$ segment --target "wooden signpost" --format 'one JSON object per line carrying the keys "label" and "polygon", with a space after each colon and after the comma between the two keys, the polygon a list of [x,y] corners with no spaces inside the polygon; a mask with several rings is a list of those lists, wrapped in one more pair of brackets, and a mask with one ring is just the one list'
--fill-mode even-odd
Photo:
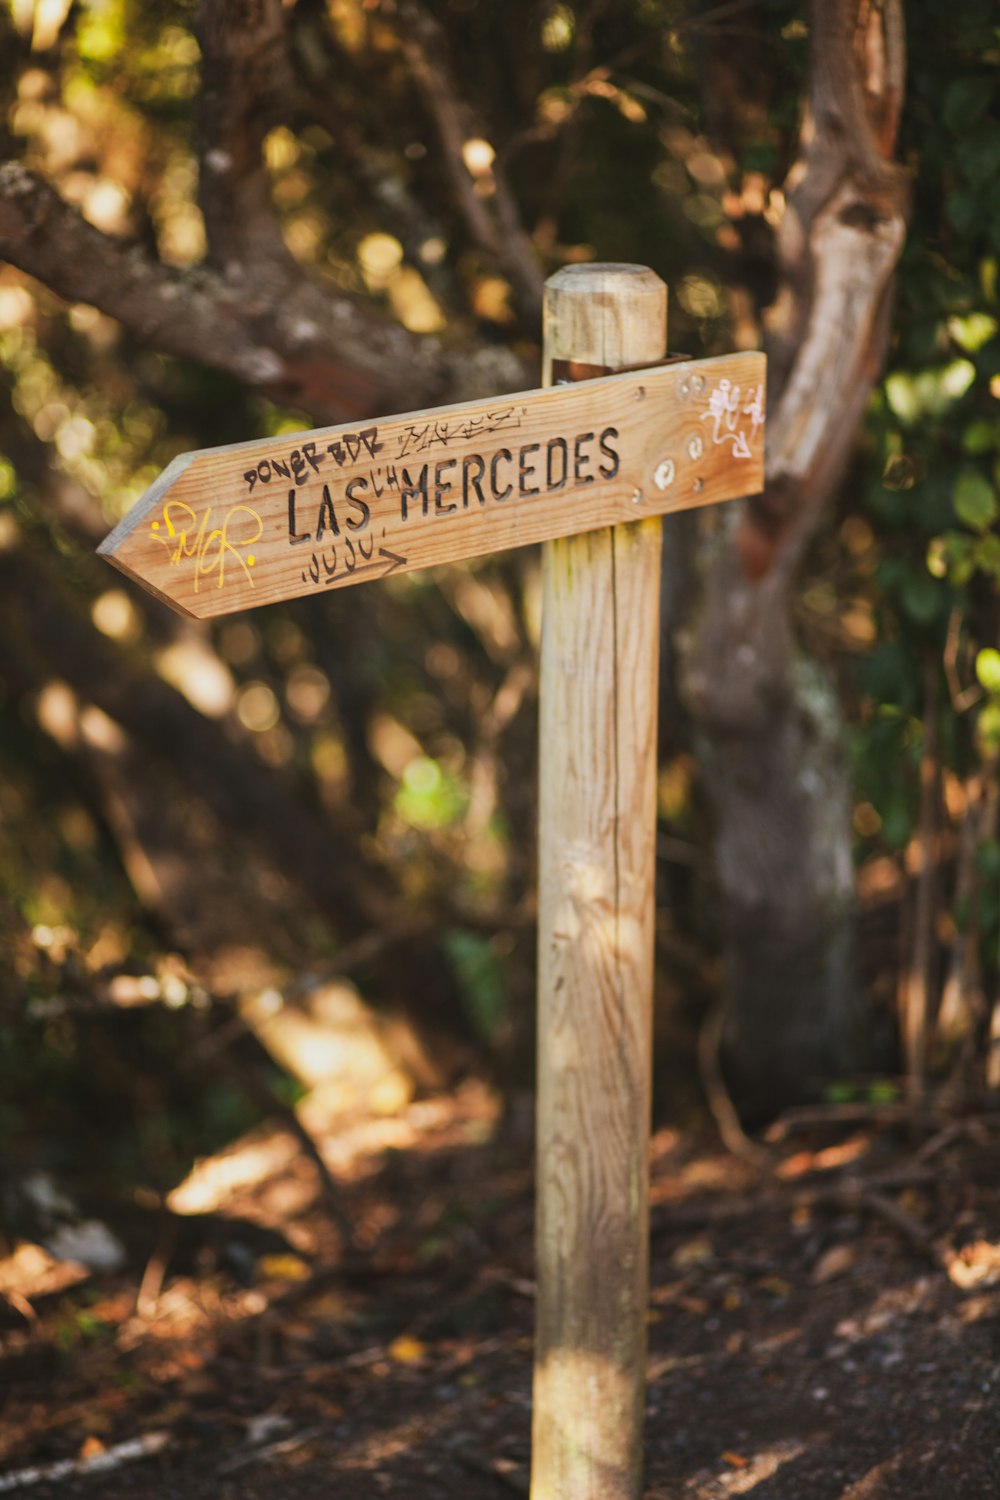
{"label": "wooden signpost", "polygon": [[186,454],[176,459],[98,549],[109,561],[180,611],[202,618],[542,541],[544,592],[540,711],[537,1227],[538,1289],[531,1500],[637,1500],[640,1492],[646,1329],[659,580],[662,514],[755,493],[763,486],[764,356],[748,352],[700,361],[666,362],[666,287],[651,271],[632,265],[567,267],[546,283],[544,389],[380,420],[363,428],[336,427]]}

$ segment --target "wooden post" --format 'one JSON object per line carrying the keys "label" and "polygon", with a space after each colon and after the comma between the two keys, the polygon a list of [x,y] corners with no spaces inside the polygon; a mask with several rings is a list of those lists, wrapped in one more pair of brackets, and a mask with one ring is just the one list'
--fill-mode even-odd
{"label": "wooden post", "polygon": [[[648,1283],[648,1155],[650,1122],[657,698],[661,522],[642,518],[643,492],[635,489],[636,522],[544,544],[540,754],[537,1194],[537,1307],[531,1500],[639,1500],[641,1480]],[[628,265],[586,265],[562,269],[546,285],[544,382],[601,373],[663,358],[666,342],[666,287],[650,269]]]}

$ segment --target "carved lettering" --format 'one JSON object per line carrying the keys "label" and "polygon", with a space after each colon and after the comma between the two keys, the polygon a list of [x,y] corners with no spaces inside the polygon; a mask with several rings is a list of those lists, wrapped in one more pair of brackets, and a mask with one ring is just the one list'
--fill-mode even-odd
{"label": "carved lettering", "polygon": [[529,485],[528,480],[538,478],[538,471],[528,461],[531,455],[539,452],[541,444],[533,443],[521,447],[519,451],[519,493],[523,496],[534,496],[540,494],[540,488]]}
{"label": "carved lettering", "polygon": [[370,520],[370,507],[367,501],[361,498],[360,491],[368,488],[368,479],[359,476],[353,479],[347,484],[345,493],[349,504],[357,510],[358,514],[357,518],[348,516],[346,522],[349,529],[353,531],[362,531],[367,528]]}
{"label": "carved lettering", "polygon": [[549,491],[559,490],[565,486],[568,476],[568,448],[565,438],[556,437],[549,440],[546,446],[546,486]]}
{"label": "carved lettering", "polygon": [[443,475],[446,470],[455,468],[457,460],[453,458],[448,458],[435,463],[434,477],[435,485],[435,510],[436,514],[452,513],[458,510],[457,502],[452,502],[447,505],[443,504],[443,497],[451,491],[453,487],[451,481],[443,479]]}
{"label": "carved lettering", "polygon": [[427,515],[429,506],[428,476],[429,466],[424,463],[415,482],[406,468],[402,469],[402,480],[400,490],[401,519],[404,521],[408,519],[410,502],[420,498],[422,515]]}
{"label": "carved lettering", "polygon": [[579,435],[575,438],[573,451],[574,455],[574,483],[579,484],[588,484],[594,482],[596,476],[588,472],[591,461],[591,455],[583,451],[585,445],[594,441],[594,432],[588,432]]}
{"label": "carved lettering", "polygon": [[513,492],[513,481],[509,482],[501,492],[498,486],[498,466],[501,460],[509,464],[512,463],[512,455],[509,449],[502,448],[493,456],[490,466],[490,481],[493,498],[498,501],[507,500]]}
{"label": "carved lettering", "polygon": [[290,488],[288,494],[288,529],[289,541],[292,545],[311,541],[311,533],[298,533],[296,527],[296,489]]}
{"label": "carved lettering", "polygon": [[611,446],[612,441],[617,441],[619,434],[615,427],[607,427],[601,433],[599,439],[599,448],[602,455],[607,461],[599,466],[599,471],[602,478],[610,480],[616,477],[619,471],[620,459],[617,449]]}
{"label": "carved lettering", "polygon": [[[479,454],[467,455],[463,462],[463,481],[462,485],[463,501],[463,509],[469,509],[469,502],[470,490],[474,491],[480,506],[485,505],[485,498],[482,487],[482,481],[485,471],[485,462]],[[475,465],[475,473],[472,472]]]}
{"label": "carved lettering", "polygon": [[321,542],[328,527],[335,537],[339,537],[340,529],[337,519],[329,486],[328,484],[323,484],[322,497],[318,511],[316,527],[316,542]]}

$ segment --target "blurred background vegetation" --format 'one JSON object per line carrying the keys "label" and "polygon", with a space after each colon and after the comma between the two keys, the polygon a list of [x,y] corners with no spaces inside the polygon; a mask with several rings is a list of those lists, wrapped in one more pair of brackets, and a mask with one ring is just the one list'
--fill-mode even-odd
{"label": "blurred background vegetation", "polygon": [[[165,1193],[194,1157],[268,1111],[286,1111],[310,1078],[265,1037],[267,1017],[291,1010],[321,1027],[334,998],[356,1028],[366,1008],[405,1091],[482,1071],[513,1097],[531,1080],[538,561],[530,551],[405,577],[205,625],[176,617],[108,571],[93,547],[176,454],[328,420],[338,405],[303,373],[294,397],[228,369],[224,347],[203,359],[165,351],[161,330],[110,312],[115,290],[64,296],[43,255],[37,273],[0,268],[0,1157],[8,1163],[80,1168]],[[775,240],[798,142],[811,30],[799,0],[717,4],[429,0],[425,8],[367,0],[296,0],[283,8],[287,55],[262,54],[262,163],[286,251],[331,290],[460,359],[471,350],[510,387],[536,379],[541,277],[564,264],[593,259],[646,263],[670,284],[670,347],[697,356],[762,345],[762,314],[777,292]],[[836,682],[848,724],[863,976],[879,1074],[833,1080],[839,1098],[894,1090],[907,1005],[926,1003],[925,1076],[964,1095],[1000,1085],[1000,842],[998,838],[1000,362],[996,281],[1000,228],[999,38],[992,0],[949,7],[909,0],[906,100],[897,148],[913,195],[887,359],[845,478],[812,539],[796,586],[793,615],[800,645]],[[197,287],[209,247],[198,182],[203,36],[193,0],[4,0],[1,154],[52,186],[86,223]],[[697,1033],[725,984],[707,797],[696,733],[674,688],[668,639],[660,799],[657,1025],[661,1112],[683,1117],[700,1106],[689,1080]],[[0,194],[0,236],[19,180],[7,173]],[[727,524],[709,514],[687,525],[690,538]],[[263,316],[243,287],[245,322]]]}

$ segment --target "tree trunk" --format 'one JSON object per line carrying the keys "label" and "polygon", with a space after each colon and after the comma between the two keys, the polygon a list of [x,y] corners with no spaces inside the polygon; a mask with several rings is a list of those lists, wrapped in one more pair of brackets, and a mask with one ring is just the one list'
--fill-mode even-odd
{"label": "tree trunk", "polygon": [[865,0],[814,0],[811,17],[812,62],[801,154],[786,183],[787,206],[778,239],[781,281],[768,326],[769,392],[766,492],[743,507],[709,567],[705,597],[685,665],[685,693],[698,730],[717,821],[717,865],[723,903],[728,982],[722,1048],[726,1073],[741,1108],[749,1118],[817,1093],[823,1080],[855,1072],[869,1065],[871,1043],[855,961],[851,857],[851,790],[840,712],[832,682],[797,647],[790,622],[794,571],[849,458],[852,443],[884,351],[893,273],[904,239],[905,183],[891,161],[902,93],[903,49],[901,4],[870,7]]}
{"label": "tree trunk", "polygon": [[729,581],[731,612],[746,608],[737,633],[706,648],[714,698],[728,702],[733,719],[703,721],[703,766],[717,821],[716,858],[723,903],[729,998],[723,1030],[723,1057],[730,1086],[746,1118],[759,1118],[777,1105],[817,1097],[824,1079],[856,1073],[869,1065],[870,1028],[855,962],[850,776],[839,705],[832,682],[797,649],[789,629],[787,592],[775,580],[756,586],[734,576]]}

